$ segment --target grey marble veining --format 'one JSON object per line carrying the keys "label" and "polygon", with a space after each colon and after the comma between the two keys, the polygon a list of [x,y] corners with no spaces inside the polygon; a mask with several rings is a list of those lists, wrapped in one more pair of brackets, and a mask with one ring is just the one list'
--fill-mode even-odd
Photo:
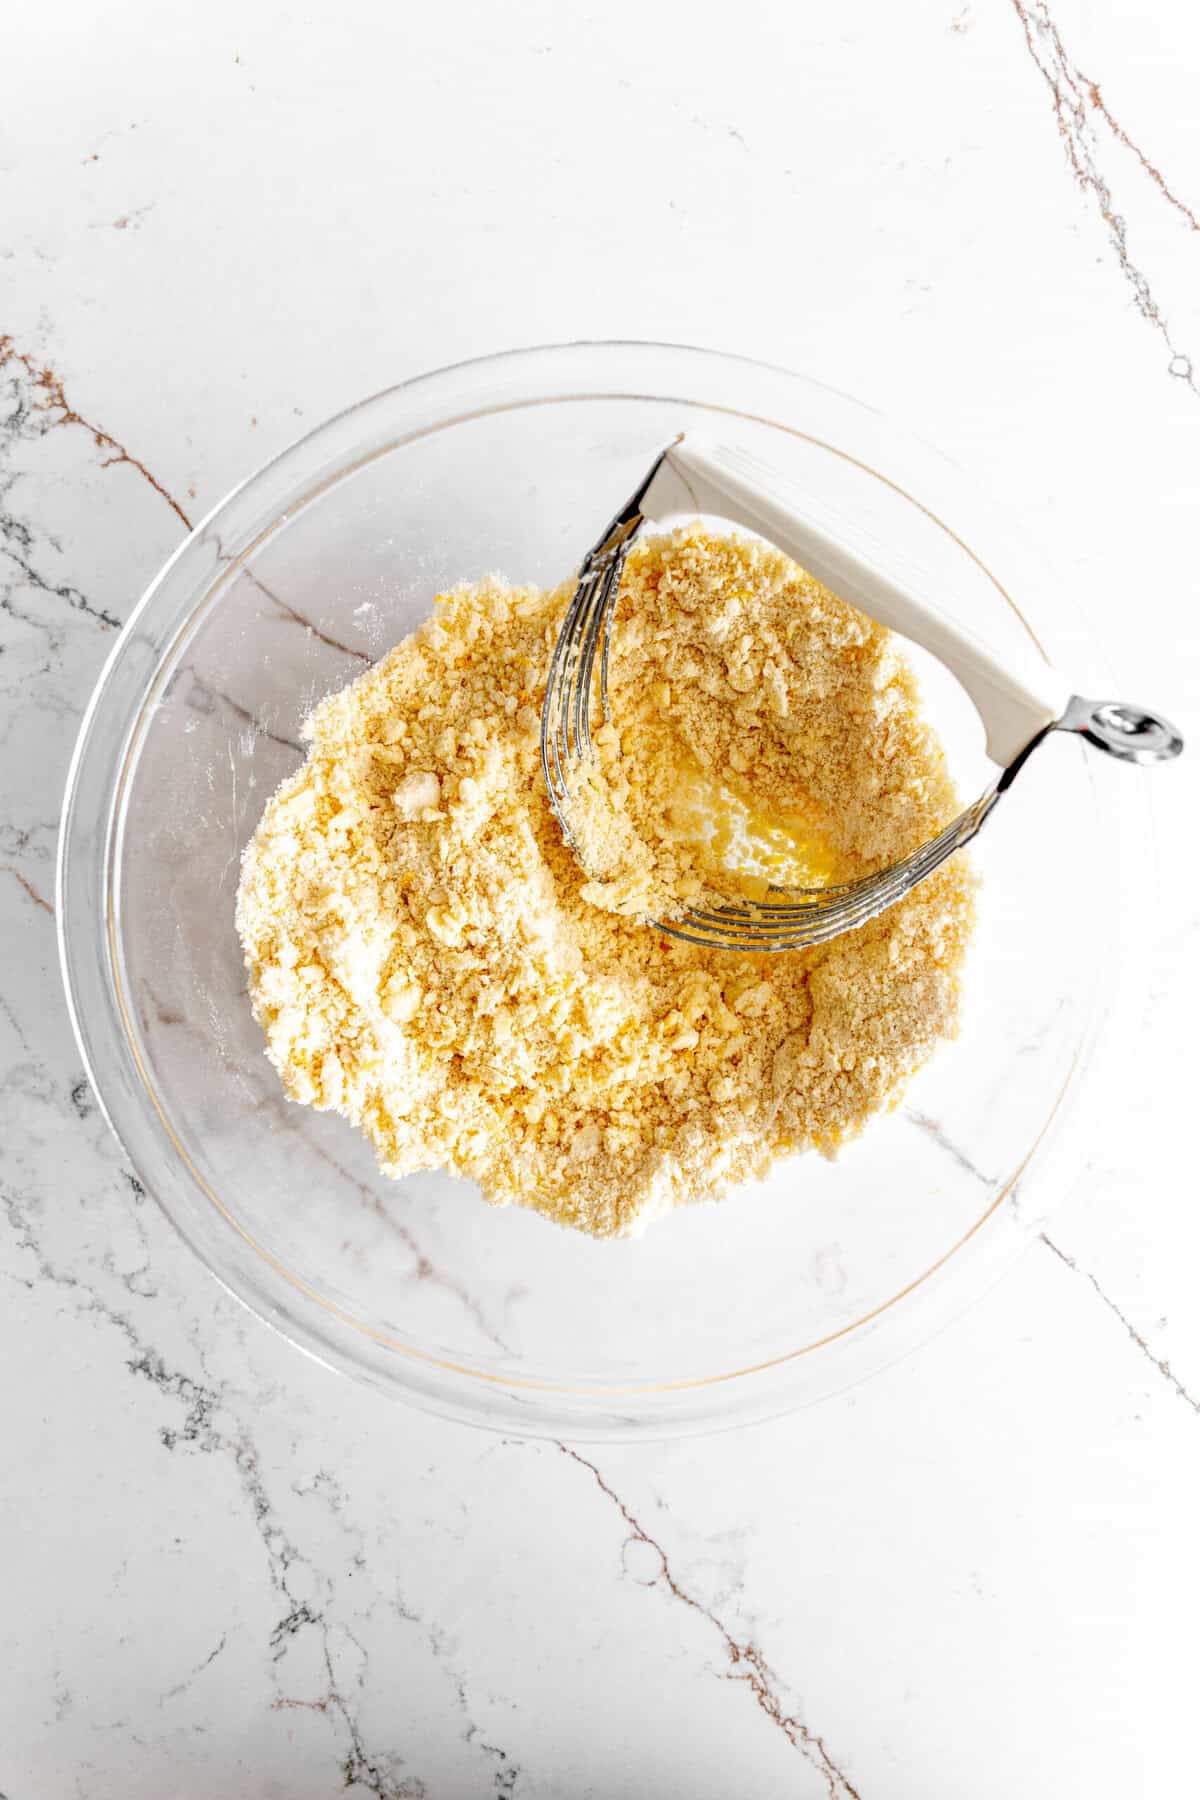
{"label": "grey marble veining", "polygon": [[[1192,1498],[1200,1472],[1200,1334],[1193,1297],[1200,1228],[1189,1194],[1200,915],[1192,898],[1197,780],[1189,758],[1156,791],[1159,860],[1139,956],[1115,1005],[1115,1028],[1143,1051],[1112,1080],[1106,1129],[1078,1147],[1079,1194],[1001,1288],[924,1352],[860,1390],[777,1426],[682,1445],[592,1449],[496,1439],[394,1407],[309,1363],[229,1300],[195,1262],[125,1165],[90,1096],[59,994],[54,923],[54,841],[69,750],[94,679],[145,582],[225,488],[311,422],[398,375],[503,343],[608,332],[705,340],[799,364],[918,419],[1051,538],[1129,681],[1189,724],[1200,696],[1193,556],[1199,185],[1189,111],[1200,26],[1178,8],[1114,17],[1020,0],[895,10],[867,0],[831,20],[751,5],[736,39],[618,8],[600,22],[453,7],[405,26],[370,4],[287,31],[218,0],[186,49],[137,6],[121,53],[81,8],[59,9],[60,48],[20,21],[7,51],[0,273],[0,977],[0,1331],[5,1369],[0,1477],[0,1793],[6,1800],[326,1797],[794,1795],[840,1799],[1177,1792],[1190,1767],[1190,1620],[1200,1596]],[[565,153],[582,104],[611,128]],[[642,204],[629,218],[600,202],[636,182]],[[745,260],[783,222],[788,249]]]}

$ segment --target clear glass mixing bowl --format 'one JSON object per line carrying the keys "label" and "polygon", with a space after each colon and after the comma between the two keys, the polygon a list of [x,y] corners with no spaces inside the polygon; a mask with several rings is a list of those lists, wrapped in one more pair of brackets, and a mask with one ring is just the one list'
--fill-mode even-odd
{"label": "clear glass mixing bowl", "polygon": [[[1033,640],[1075,673],[1081,641],[1019,536],[996,524],[943,461],[852,400],[811,381],[758,363],[661,345],[590,344],[518,352],[440,371],[375,396],[318,429],[235,490],[187,539],[136,608],[104,671],[81,730],[66,797],[59,866],[61,953],[74,1025],[97,1096],[141,1178],[210,1269],[254,1311],[322,1360],[432,1409],[506,1430],[582,1437],[694,1430],[765,1416],[830,1393],[891,1360],[979,1293],[1036,1229],[1062,1181],[1046,1151],[1094,1032],[1109,948],[1105,913],[1081,901],[1080,872],[1119,853],[1114,788],[1073,739],[1050,742],[980,838],[981,922],[968,974],[965,1030],[915,1081],[904,1103],[832,1163],[804,1156],[721,1204],[691,1208],[656,1224],[642,1240],[595,1244],[522,1211],[489,1209],[470,1185],[437,1172],[389,1183],[349,1125],[285,1102],[251,1016],[233,914],[240,855],[271,790],[298,763],[300,723],[317,698],[347,681],[417,623],[440,587],[497,569],[517,580],[554,583],[572,568],[664,444],[686,427],[738,444],[786,468],[951,583],[965,616],[998,646]],[[926,690],[969,792],[983,785],[978,732],[963,696],[933,667]]]}

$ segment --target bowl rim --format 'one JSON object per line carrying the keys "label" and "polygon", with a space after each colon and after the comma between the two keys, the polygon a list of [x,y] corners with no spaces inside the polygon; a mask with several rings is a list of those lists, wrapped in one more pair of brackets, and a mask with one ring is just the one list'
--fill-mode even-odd
{"label": "bowl rim", "polygon": [[[438,1356],[352,1315],[283,1264],[235,1217],[188,1158],[142,1064],[135,1031],[121,992],[119,943],[110,882],[120,798],[155,683],[170,666],[180,631],[155,646],[150,682],[140,687],[119,754],[103,831],[106,953],[99,972],[117,997],[124,1048],[138,1069],[142,1089],[191,1181],[267,1269],[326,1316],[396,1355],[387,1376],[366,1366],[309,1320],[288,1312],[272,1297],[218,1265],[132,1146],[129,1116],[98,1071],[79,987],[73,896],[75,864],[86,849],[75,842],[81,788],[91,733],[148,610],[183,562],[217,535],[213,527],[237,502],[263,487],[376,408],[458,377],[479,377],[577,355],[588,357],[646,353],[765,373],[803,390],[816,390],[884,427],[888,438],[954,468],[944,454],[838,387],[767,361],[694,346],[635,339],[577,340],[512,348],[428,370],[358,400],[304,433],[231,488],[190,530],[143,591],[108,654],[82,717],[68,769],[58,843],[56,902],[59,960],[73,1032],[100,1110],[144,1185],[203,1264],[237,1300],[320,1363],[380,1384],[391,1393],[462,1420],[551,1435],[562,1429],[562,1418],[492,1420],[460,1396],[428,1391],[399,1373],[416,1362],[485,1391],[583,1403],[566,1408],[572,1436],[621,1435],[608,1426],[592,1431],[591,1409],[711,1390],[782,1373],[811,1354],[863,1331],[949,1267],[1005,1205],[1058,1128],[1094,1048],[1103,1013],[1096,993],[1065,1079],[1034,1139],[976,1219],[924,1271],[849,1323],[766,1361],[681,1380],[630,1384],[551,1381],[477,1368]],[[925,502],[871,463],[778,418],[742,411],[738,415],[789,432],[854,463],[924,513],[987,577],[1043,656],[1049,658],[1041,637],[983,557]],[[648,1415],[635,1423],[660,1435],[680,1429],[699,1430],[787,1410],[803,1401],[780,1394],[730,1420],[673,1421]],[[391,437],[330,478],[339,480],[398,445],[488,412],[512,410],[508,401],[441,418],[423,431]],[[262,540],[255,536],[204,585],[188,616],[188,625]],[[556,403],[588,395],[561,390],[524,404]],[[1026,1233],[993,1273],[997,1279],[1028,1239]],[[934,1333],[947,1317],[927,1320],[916,1341]],[[978,1296],[978,1282],[947,1318]],[[872,1361],[867,1374],[895,1359],[890,1355]],[[620,397],[593,387],[589,397]],[[306,492],[319,492],[309,475]]]}

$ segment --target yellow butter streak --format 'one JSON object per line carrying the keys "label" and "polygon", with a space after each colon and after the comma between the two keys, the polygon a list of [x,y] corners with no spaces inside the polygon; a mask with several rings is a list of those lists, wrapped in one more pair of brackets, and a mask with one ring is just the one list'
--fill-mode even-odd
{"label": "yellow butter streak", "polygon": [[680,763],[669,814],[673,830],[696,850],[698,864],[710,875],[732,885],[747,898],[764,900],[770,887],[823,887],[838,877],[838,859],[826,835],[800,816],[768,814],[723,781],[708,774],[689,759]]}

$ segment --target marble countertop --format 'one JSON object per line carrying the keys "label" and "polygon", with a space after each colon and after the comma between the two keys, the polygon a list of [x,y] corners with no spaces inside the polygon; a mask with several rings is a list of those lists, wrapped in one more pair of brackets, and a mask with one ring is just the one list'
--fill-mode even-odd
{"label": "marble countertop", "polygon": [[[771,1427],[661,1446],[587,1448],[499,1439],[398,1407],[308,1362],[222,1294],[133,1178],[90,1096],[60,996],[52,867],[60,796],[78,718],[122,619],[185,529],[251,468],[342,405],[419,370],[507,345],[588,336],[659,337],[745,351],[809,371],[907,421],[1028,522],[1088,610],[1126,692],[1195,727],[1200,680],[1195,534],[1200,438],[1200,13],[1159,0],[1134,10],[1070,0],[854,0],[834,10],[749,2],[732,15],[696,8],[350,4],[312,12],[215,0],[181,24],[139,0],[111,10],[57,0],[6,31],[0,153],[0,1087],[2,1443],[0,1462],[0,1795],[5,1800],[327,1800],[349,1789],[393,1800],[811,1796],[815,1800],[1117,1800],[1184,1791],[1193,1777],[1200,1450],[1200,1235],[1192,1144],[1200,940],[1197,754],[1144,778],[1159,845],[1112,1029],[1127,1047],[1053,1226],[991,1295],[923,1351],[857,1390]],[[1079,904],[1104,905],[1106,847],[1099,843]]]}

